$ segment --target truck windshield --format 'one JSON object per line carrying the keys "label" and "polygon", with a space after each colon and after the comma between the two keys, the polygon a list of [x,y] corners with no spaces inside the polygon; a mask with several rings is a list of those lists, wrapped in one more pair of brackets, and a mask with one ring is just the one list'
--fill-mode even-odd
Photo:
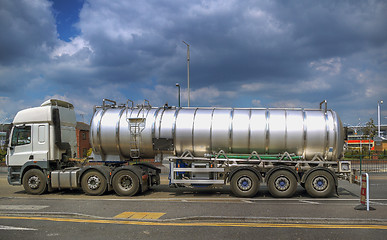
{"label": "truck windshield", "polygon": [[12,146],[16,146],[30,144],[31,142],[31,127],[29,126],[25,126],[21,127],[15,127],[13,131],[11,144]]}

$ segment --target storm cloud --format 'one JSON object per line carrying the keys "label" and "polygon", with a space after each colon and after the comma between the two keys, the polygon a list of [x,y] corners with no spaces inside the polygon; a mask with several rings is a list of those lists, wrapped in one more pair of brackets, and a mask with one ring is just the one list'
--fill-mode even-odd
{"label": "storm cloud", "polygon": [[112,98],[125,103],[127,98],[140,102],[145,98],[156,106],[169,102],[172,106],[177,104],[175,83],[179,81],[183,91],[183,102],[187,100],[186,85],[186,46],[183,40],[190,44],[191,106],[269,107],[317,107],[320,101],[327,99],[330,107],[337,111],[345,123],[353,124],[375,118],[377,101],[387,97],[387,5],[385,1],[323,1],[319,2],[303,1],[144,1],[85,1],[74,24],[78,34],[65,41],[59,38],[56,15],[51,2],[43,0],[27,1],[0,0],[0,24],[2,31],[0,38],[0,117],[10,117],[20,109],[38,104],[51,96],[73,102],[78,112],[90,118],[92,106],[100,104],[102,98]]}

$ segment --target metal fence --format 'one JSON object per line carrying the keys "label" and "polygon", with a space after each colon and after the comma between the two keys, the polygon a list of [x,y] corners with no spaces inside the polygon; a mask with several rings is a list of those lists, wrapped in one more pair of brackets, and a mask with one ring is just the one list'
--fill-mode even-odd
{"label": "metal fence", "polygon": [[372,151],[368,151],[366,152],[362,152],[360,155],[359,152],[346,152],[345,154],[345,158],[343,159],[351,161],[351,163],[352,169],[356,169],[360,171],[361,172],[387,172],[387,151],[379,152]]}

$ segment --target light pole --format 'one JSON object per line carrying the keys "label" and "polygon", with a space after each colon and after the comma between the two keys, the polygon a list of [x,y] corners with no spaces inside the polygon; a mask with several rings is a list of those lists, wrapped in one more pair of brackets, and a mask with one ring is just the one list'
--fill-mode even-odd
{"label": "light pole", "polygon": [[190,45],[184,41],[182,41],[183,43],[187,45],[187,73],[188,89],[188,107],[190,107],[190,75],[189,71],[190,61],[190,53],[189,49]]}
{"label": "light pole", "polygon": [[176,87],[178,87],[178,106],[179,108],[181,104],[180,103],[180,87],[179,83],[176,83]]}
{"label": "light pole", "polygon": [[84,114],[80,113],[82,114],[78,114],[82,117],[82,121],[84,124]]}
{"label": "light pole", "polygon": [[383,100],[379,100],[381,101],[378,101],[378,135],[379,139],[381,137],[380,126],[380,120],[381,122],[380,117],[380,105],[383,104]]}

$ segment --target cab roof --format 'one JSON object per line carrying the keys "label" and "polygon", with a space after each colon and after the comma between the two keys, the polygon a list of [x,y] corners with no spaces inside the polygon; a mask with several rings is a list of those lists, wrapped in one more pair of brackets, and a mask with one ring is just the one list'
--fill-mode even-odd
{"label": "cab roof", "polygon": [[67,108],[73,109],[74,107],[71,103],[64,101],[56,99],[50,99],[46,101],[41,104],[41,106],[57,106]]}
{"label": "cab roof", "polygon": [[38,107],[30,108],[19,111],[16,115],[13,121],[14,125],[20,124],[33,123],[43,123],[47,122],[48,123],[52,122],[52,109],[57,108],[60,112],[60,120],[63,126],[64,125],[70,124],[71,126],[76,124],[76,119],[73,105],[67,102],[55,99],[49,99],[43,103]]}

